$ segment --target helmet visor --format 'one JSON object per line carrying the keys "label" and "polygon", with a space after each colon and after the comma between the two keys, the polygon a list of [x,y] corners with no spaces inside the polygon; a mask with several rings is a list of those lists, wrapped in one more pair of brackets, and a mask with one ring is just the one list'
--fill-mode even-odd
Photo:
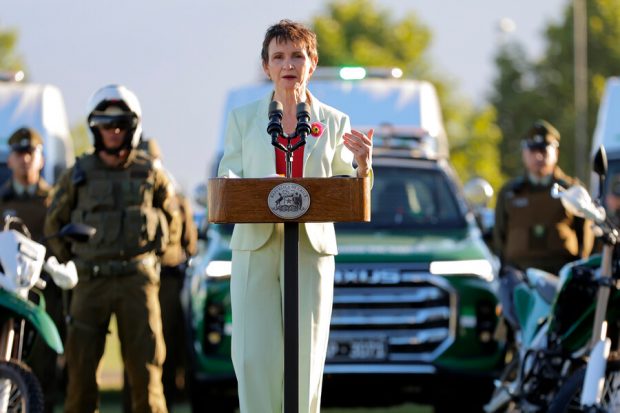
{"label": "helmet visor", "polygon": [[137,118],[132,114],[125,114],[121,115],[92,115],[89,120],[89,126],[92,128],[96,127],[101,129],[106,130],[118,129],[127,131],[131,129],[135,128]]}

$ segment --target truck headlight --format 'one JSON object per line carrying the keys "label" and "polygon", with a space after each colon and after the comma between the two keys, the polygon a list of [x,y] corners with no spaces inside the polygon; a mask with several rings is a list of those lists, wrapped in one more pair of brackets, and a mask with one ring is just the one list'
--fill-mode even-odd
{"label": "truck headlight", "polygon": [[212,277],[216,278],[230,276],[231,274],[231,261],[210,261],[205,270],[205,275],[208,277]]}
{"label": "truck headlight", "polygon": [[430,273],[437,275],[475,275],[489,282],[494,279],[493,267],[489,261],[482,259],[478,260],[470,260],[448,261],[435,261],[430,263]]}

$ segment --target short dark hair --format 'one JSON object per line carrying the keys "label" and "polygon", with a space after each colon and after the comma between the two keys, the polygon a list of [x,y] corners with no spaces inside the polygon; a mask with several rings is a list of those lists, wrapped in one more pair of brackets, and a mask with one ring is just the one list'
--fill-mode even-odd
{"label": "short dark hair", "polygon": [[279,42],[284,42],[289,41],[297,45],[304,47],[308,55],[311,59],[318,58],[317,43],[316,34],[303,24],[285,19],[269,27],[266,31],[262,47],[261,56],[263,64],[266,65],[269,59],[268,50],[269,45],[274,38]]}

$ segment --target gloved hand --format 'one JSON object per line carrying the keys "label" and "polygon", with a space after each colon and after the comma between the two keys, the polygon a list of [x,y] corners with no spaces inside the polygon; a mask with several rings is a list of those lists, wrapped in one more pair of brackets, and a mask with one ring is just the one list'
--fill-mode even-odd
{"label": "gloved hand", "polygon": [[50,256],[44,265],[44,269],[50,274],[55,284],[62,289],[71,289],[77,284],[78,280],[77,270],[73,260],[61,265],[54,256]]}

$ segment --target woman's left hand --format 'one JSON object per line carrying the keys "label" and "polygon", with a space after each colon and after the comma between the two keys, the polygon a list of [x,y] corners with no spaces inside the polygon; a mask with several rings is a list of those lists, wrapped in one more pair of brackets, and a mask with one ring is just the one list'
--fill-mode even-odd
{"label": "woman's left hand", "polygon": [[344,144],[354,155],[358,168],[358,176],[365,177],[369,174],[372,164],[372,138],[374,134],[374,129],[370,129],[367,135],[359,131],[351,129],[351,133],[345,133],[343,136]]}

